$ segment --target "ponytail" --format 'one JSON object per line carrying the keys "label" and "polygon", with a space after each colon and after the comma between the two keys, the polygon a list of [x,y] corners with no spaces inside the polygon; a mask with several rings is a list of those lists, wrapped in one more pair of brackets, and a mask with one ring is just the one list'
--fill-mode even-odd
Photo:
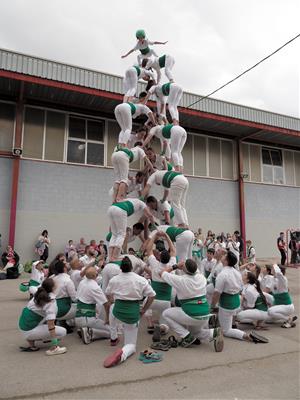
{"label": "ponytail", "polygon": [[258,292],[259,293],[262,300],[265,305],[268,306],[266,298],[261,288],[260,283],[258,279],[256,279],[256,281],[255,286]]}
{"label": "ponytail", "polygon": [[52,300],[49,295],[53,291],[55,284],[52,278],[47,278],[38,289],[34,296],[34,301],[36,305],[42,307],[46,304],[50,302]]}

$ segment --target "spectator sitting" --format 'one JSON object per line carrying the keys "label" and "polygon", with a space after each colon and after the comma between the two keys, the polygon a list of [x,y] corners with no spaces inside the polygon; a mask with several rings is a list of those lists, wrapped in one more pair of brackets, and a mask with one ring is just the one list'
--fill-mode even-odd
{"label": "spectator sitting", "polygon": [[131,246],[128,250],[128,254],[132,255],[136,255],[136,252]]}
{"label": "spectator sitting", "polygon": [[104,242],[104,240],[100,240],[99,243],[98,248],[99,254],[97,255],[101,255],[105,257],[106,257],[107,253],[107,247]]}
{"label": "spectator sitting", "polygon": [[12,246],[7,246],[6,251],[2,254],[1,258],[3,265],[3,269],[1,270],[2,274],[1,275],[5,278],[4,274],[6,274],[6,279],[15,279],[19,277],[19,255],[13,250]]}
{"label": "spectator sitting", "polygon": [[90,245],[89,246],[94,249],[94,253],[95,251],[94,255],[97,256],[99,252],[99,249],[97,245],[96,240],[95,241],[94,239],[90,241]]}
{"label": "spectator sitting", "polygon": [[67,246],[65,248],[65,254],[67,259],[71,259],[77,254],[75,245],[73,244],[73,240],[69,240]]}
{"label": "spectator sitting", "polygon": [[85,240],[82,236],[82,238],[80,238],[80,242],[76,245],[76,249],[78,256],[79,257],[83,256],[85,254],[85,250],[86,246]]}

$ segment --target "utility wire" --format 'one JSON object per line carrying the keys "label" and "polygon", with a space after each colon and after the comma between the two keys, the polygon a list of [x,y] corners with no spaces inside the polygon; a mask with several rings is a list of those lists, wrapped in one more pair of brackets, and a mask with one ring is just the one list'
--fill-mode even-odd
{"label": "utility wire", "polygon": [[204,96],[187,106],[186,108],[189,108],[199,102],[207,98],[220,90],[236,80],[247,73],[272,56],[278,52],[286,46],[295,40],[300,36],[300,33],[294,37],[278,48],[270,54],[262,59],[252,66],[231,80],[219,87],[215,90],[207,95]]}

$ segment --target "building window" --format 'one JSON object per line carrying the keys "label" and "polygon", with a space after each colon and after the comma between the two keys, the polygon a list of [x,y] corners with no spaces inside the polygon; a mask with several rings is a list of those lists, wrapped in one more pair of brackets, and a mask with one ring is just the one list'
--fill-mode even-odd
{"label": "building window", "polygon": [[71,116],[69,118],[68,142],[67,157],[67,162],[103,166],[104,164],[104,136],[105,122],[101,120],[94,120]]}
{"label": "building window", "polygon": [[282,159],[282,151],[278,149],[275,149],[262,147],[262,153],[263,175],[263,182],[267,183],[280,184],[284,184],[283,162]]}
{"label": "building window", "polygon": [[14,128],[15,112],[15,106],[11,104],[5,103],[0,102],[0,150],[8,151],[12,151],[13,145]]}

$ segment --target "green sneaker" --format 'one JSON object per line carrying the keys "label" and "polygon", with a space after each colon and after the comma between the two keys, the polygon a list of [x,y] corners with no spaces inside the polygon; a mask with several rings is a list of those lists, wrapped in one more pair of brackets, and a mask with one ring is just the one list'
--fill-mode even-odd
{"label": "green sneaker", "polygon": [[185,338],[184,337],[180,343],[180,346],[185,348],[189,347],[195,342],[197,338],[193,336],[189,333]]}
{"label": "green sneaker", "polygon": [[222,351],[224,347],[224,342],[223,333],[220,327],[214,329],[213,338],[215,351],[218,352],[222,352]]}

